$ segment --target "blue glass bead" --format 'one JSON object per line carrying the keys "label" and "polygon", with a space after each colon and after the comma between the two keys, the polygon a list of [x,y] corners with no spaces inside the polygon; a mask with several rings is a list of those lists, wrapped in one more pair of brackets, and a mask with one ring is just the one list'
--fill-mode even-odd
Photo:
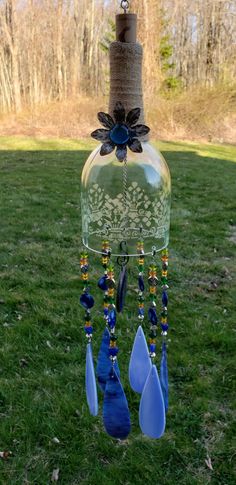
{"label": "blue glass bead", "polygon": [[104,308],[104,316],[108,316],[109,312],[108,308]]}
{"label": "blue glass bead", "polygon": [[143,293],[144,289],[144,284],[143,277],[141,276],[139,276],[138,281],[138,283],[140,291],[142,291]]}
{"label": "blue glass bead", "polygon": [[86,309],[89,309],[93,307],[94,305],[94,300],[92,296],[87,292],[86,292],[81,295],[80,300],[81,305]]}
{"label": "blue glass bead", "polygon": [[85,325],[84,329],[87,335],[88,334],[89,335],[93,333],[93,327],[92,326],[86,327]]}
{"label": "blue glass bead", "polygon": [[119,348],[117,347],[112,347],[110,348],[109,349],[109,355],[114,356],[116,356],[118,354],[119,350]]}
{"label": "blue glass bead", "polygon": [[114,309],[110,311],[108,319],[108,324],[111,328],[115,328],[114,327],[116,323],[116,313],[115,309]]}
{"label": "blue glass bead", "polygon": [[138,312],[139,315],[143,316],[145,311],[144,308],[140,308]]}
{"label": "blue glass bead", "polygon": [[153,343],[149,345],[149,348],[150,352],[155,352],[156,348],[156,344],[153,344]]}
{"label": "blue glass bead", "polygon": [[157,323],[157,318],[156,309],[151,307],[150,309],[149,307],[148,313],[148,317],[150,321],[153,324],[151,325],[156,325]]}
{"label": "blue glass bead", "polygon": [[98,286],[101,290],[106,291],[107,289],[107,284],[106,279],[107,281],[107,276],[103,275],[105,276],[102,276],[98,281]]}
{"label": "blue glass bead", "polygon": [[167,331],[169,327],[169,325],[167,324],[161,324],[161,327],[163,331]]}
{"label": "blue glass bead", "polygon": [[117,145],[122,145],[127,143],[130,137],[129,130],[126,125],[122,124],[116,124],[112,129],[110,132],[110,138],[114,144],[115,143]]}
{"label": "blue glass bead", "polygon": [[162,297],[162,302],[163,306],[167,307],[168,303],[168,296],[166,292],[164,291],[163,290]]}

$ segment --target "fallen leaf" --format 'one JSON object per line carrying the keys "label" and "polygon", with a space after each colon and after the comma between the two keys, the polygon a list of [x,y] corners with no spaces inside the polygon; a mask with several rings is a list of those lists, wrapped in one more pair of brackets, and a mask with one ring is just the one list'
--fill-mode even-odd
{"label": "fallen leaf", "polygon": [[56,437],[55,436],[52,440],[54,443],[59,444],[60,442],[60,440]]}
{"label": "fallen leaf", "polygon": [[208,455],[206,460],[205,458],[205,462],[208,468],[209,468],[212,472],[213,470],[211,459]]}
{"label": "fallen leaf", "polygon": [[51,481],[55,481],[54,482],[58,481],[59,477],[59,468],[55,469],[54,468],[52,475]]}

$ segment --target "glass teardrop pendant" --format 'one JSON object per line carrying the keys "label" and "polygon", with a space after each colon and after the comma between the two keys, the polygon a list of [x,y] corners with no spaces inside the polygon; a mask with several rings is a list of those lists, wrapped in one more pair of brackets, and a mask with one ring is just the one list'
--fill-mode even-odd
{"label": "glass teardrop pendant", "polygon": [[106,384],[105,392],[104,396],[103,413],[103,420],[106,431],[109,435],[115,438],[122,439],[126,439],[131,430],[130,415],[127,400],[122,386],[120,381],[116,373],[113,368],[110,374]]}
{"label": "glass teardrop pendant", "polygon": [[162,349],[162,353],[160,369],[160,380],[165,406],[165,410],[167,413],[168,407],[168,372],[167,355],[166,344],[167,343],[163,342]]}
{"label": "glass teardrop pendant", "polygon": [[140,427],[143,433],[151,438],[159,438],[163,435],[165,428],[165,409],[163,397],[160,383],[156,366],[152,364],[152,367],[150,371],[146,382],[143,391],[141,398],[139,412],[139,421]]}
{"label": "glass teardrop pendant", "polygon": [[124,266],[121,271],[120,274],[117,290],[116,306],[117,310],[118,313],[122,312],[123,308],[125,304],[125,301],[127,289],[127,268],[128,267]]}
{"label": "glass teardrop pendant", "polygon": [[96,416],[98,413],[98,402],[97,391],[95,375],[93,361],[92,348],[90,342],[88,345],[87,343],[86,360],[86,376],[85,380],[86,388],[86,393],[87,401],[91,415]]}
{"label": "glass teardrop pendant", "polygon": [[139,326],[136,334],[131,355],[129,366],[129,379],[131,387],[134,391],[138,393],[142,393],[144,386],[152,366],[151,360],[149,354],[148,348],[143,330],[141,326]]}
{"label": "glass teardrop pendant", "polygon": [[[111,371],[112,367],[112,363],[109,356],[109,352],[110,336],[109,332],[107,328],[105,328],[102,338],[100,349],[99,351],[97,364],[96,373],[100,389],[104,392],[105,391],[106,383]],[[118,365],[117,358],[114,365],[114,366],[115,371],[119,378],[120,372]]]}

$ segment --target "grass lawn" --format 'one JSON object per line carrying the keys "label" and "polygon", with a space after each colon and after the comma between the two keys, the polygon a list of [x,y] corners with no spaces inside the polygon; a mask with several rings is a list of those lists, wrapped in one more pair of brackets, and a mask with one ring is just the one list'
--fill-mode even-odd
{"label": "grass lawn", "polygon": [[[101,417],[91,418],[87,409],[84,386],[85,340],[83,328],[83,311],[78,303],[81,290],[79,260],[81,244],[80,235],[80,177],[83,164],[94,144],[89,142],[1,137],[0,142],[0,427],[0,451],[9,450],[13,453],[7,460],[0,459],[0,485],[48,485],[54,469],[59,468],[59,484],[111,485],[115,484],[186,485],[235,485],[236,479],[233,469],[235,452],[233,423],[234,333],[236,292],[235,287],[236,199],[235,195],[236,167],[236,147],[173,143],[159,143],[171,169],[173,192],[169,276],[169,307],[170,323],[168,356],[170,388],[170,405],[165,436],[157,441],[142,436],[138,424],[139,396],[134,394],[129,387],[127,377],[128,361],[137,325],[136,308],[137,304],[133,288],[129,289],[126,313],[118,320],[120,370],[132,416],[132,432],[126,442],[117,442],[104,433]],[[94,337],[94,353],[96,357],[103,328],[102,309],[102,296],[95,286],[101,271],[99,258],[91,256],[92,292],[97,299],[93,313],[96,330]],[[137,269],[135,264],[130,265],[130,279],[133,284]],[[99,393],[101,410],[102,397]]]}

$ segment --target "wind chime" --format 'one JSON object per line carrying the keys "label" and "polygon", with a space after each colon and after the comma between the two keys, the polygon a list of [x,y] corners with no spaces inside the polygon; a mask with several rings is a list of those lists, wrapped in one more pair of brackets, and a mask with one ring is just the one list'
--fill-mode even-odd
{"label": "wind chime", "polygon": [[[98,119],[103,127],[94,131],[92,137],[102,142],[90,155],[83,168],[81,201],[82,213],[82,238],[85,249],[81,255],[81,269],[84,289],[79,301],[85,310],[85,322],[84,327],[87,340],[86,367],[86,395],[90,413],[95,416],[98,412],[97,382],[104,395],[103,406],[103,423],[108,434],[115,438],[126,439],[131,429],[128,404],[121,382],[117,356],[119,351],[116,332],[117,316],[124,309],[127,284],[127,263],[133,261],[137,266],[137,288],[138,292],[137,315],[138,329],[135,337],[129,365],[129,381],[132,389],[141,395],[139,414],[139,424],[143,433],[152,438],[160,438],[164,432],[168,405],[168,380],[166,339],[168,328],[167,308],[168,302],[167,290],[168,250],[170,215],[170,176],[167,164],[162,156],[148,141],[149,128],[144,124],[144,117],[142,87],[142,47],[136,40],[136,28],[137,18],[135,14],[127,13],[129,3],[122,1],[121,6],[125,12],[116,16],[116,41],[110,44],[110,91],[109,114],[98,112]],[[94,305],[94,299],[90,292],[89,281],[88,249],[100,255],[102,273],[97,285],[103,293],[105,326],[95,371],[92,350],[93,328],[91,310]],[[146,319],[150,323],[148,347],[143,328]],[[160,347],[160,377],[155,363]],[[114,274],[117,266],[120,270],[117,283]],[[146,293],[145,272],[147,273],[148,297]],[[159,253],[161,266],[160,271],[157,262]],[[158,343],[161,335],[162,348]],[[145,306],[145,298],[149,302]]]}

